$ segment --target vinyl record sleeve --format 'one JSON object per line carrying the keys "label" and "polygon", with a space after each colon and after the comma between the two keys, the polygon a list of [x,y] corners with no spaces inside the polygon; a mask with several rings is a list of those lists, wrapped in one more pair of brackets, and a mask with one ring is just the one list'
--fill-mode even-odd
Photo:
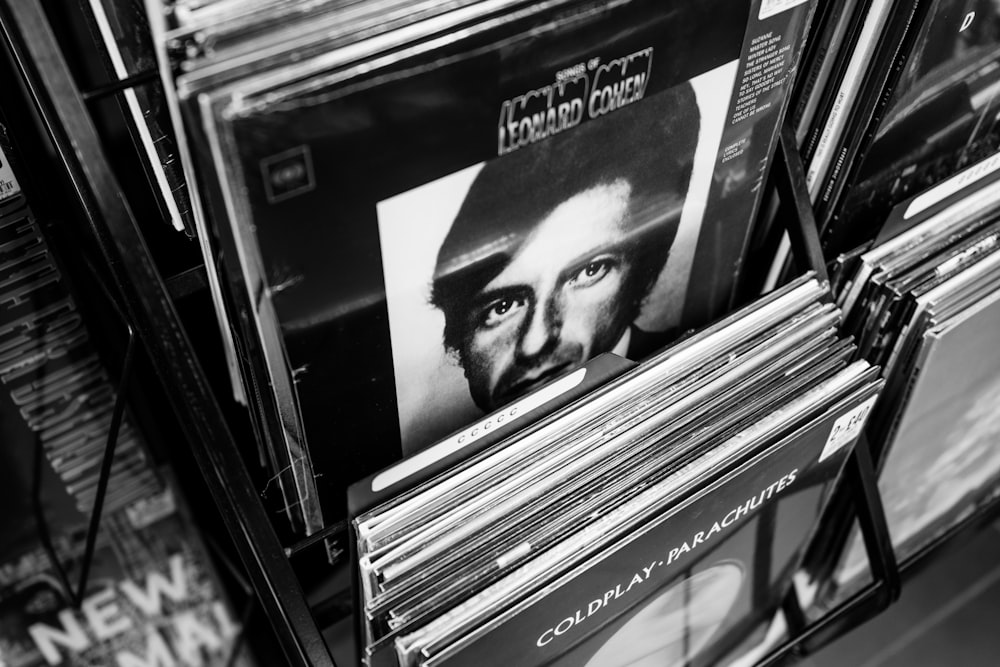
{"label": "vinyl record sleeve", "polygon": [[[842,12],[836,25],[831,27],[835,33],[830,35],[832,46],[837,48],[834,52],[825,54],[821,64],[817,82],[823,86],[813,86],[807,99],[796,100],[799,105],[803,105],[801,119],[797,108],[795,117],[805,122],[796,127],[796,136],[804,164],[808,164],[814,154],[827,119],[836,101],[842,81],[871,5],[872,0],[854,0],[849,3],[843,3],[838,11]],[[810,79],[802,79],[804,93],[814,73],[809,72]]]}
{"label": "vinyl record sleeve", "polygon": [[807,46],[807,52],[803,58],[803,70],[797,79],[789,117],[796,134],[796,138],[804,160],[811,154],[810,144],[814,147],[817,137],[807,141],[812,132],[814,119],[819,111],[824,95],[836,81],[838,65],[843,63],[843,51],[845,43],[850,44],[851,30],[857,27],[855,12],[861,0],[847,0],[846,2],[828,3],[818,8]]}
{"label": "vinyl record sleeve", "polygon": [[467,495],[485,487],[497,475],[508,476],[507,460],[530,461],[536,454],[551,455],[573,431],[561,428],[559,422],[570,424],[585,431],[615,418],[617,406],[630,404],[655,392],[664,392],[663,385],[690,384],[684,378],[702,371],[707,372],[719,365],[704,363],[707,358],[723,358],[743,346],[743,342],[762,335],[806,308],[822,295],[822,287],[813,279],[806,277],[761,299],[666,350],[644,364],[589,396],[587,400],[572,405],[520,433],[516,441],[504,443],[471,458],[433,480],[399,496],[355,520],[359,535],[368,542],[381,540],[377,536],[440,514],[432,509],[462,501]]}
{"label": "vinyl record sleeve", "polygon": [[349,517],[353,518],[443,472],[457,463],[482,451],[510,436],[634,367],[635,363],[606,352],[591,360],[583,367],[559,380],[554,380],[508,406],[457,432],[428,448],[352,485],[348,490],[348,503]]}
{"label": "vinyl record sleeve", "polygon": [[[292,3],[272,3],[262,12],[247,11],[246,3],[239,3],[237,11],[230,13],[223,19],[200,25],[195,29],[171,30],[166,36],[173,62],[180,72],[176,80],[179,95],[183,98],[255,75],[265,69],[273,70],[303,62],[323,53],[349,46],[425,20],[478,4],[481,0],[384,0],[377,2],[332,0],[319,2],[300,0]],[[512,6],[524,4],[525,0],[500,0],[500,5]],[[498,3],[492,2],[488,5],[495,8]]]}
{"label": "vinyl record sleeve", "polygon": [[995,290],[1000,279],[1000,253],[995,251],[984,253],[975,259],[965,268],[940,280],[936,280],[915,290],[912,305],[905,311],[906,323],[886,363],[885,373],[887,381],[883,402],[877,407],[871,428],[877,470],[885,460],[885,453],[893,440],[905,415],[905,406],[913,389],[919,359],[925,348],[925,334],[957,311],[972,305]]}
{"label": "vinyl record sleeve", "polygon": [[956,246],[989,224],[990,218],[976,216],[949,232],[925,239],[921,243],[892,254],[879,265],[878,271],[873,274],[849,317],[845,318],[844,329],[857,337],[861,356],[874,362],[873,358],[867,356],[868,344],[880,325],[882,312],[894,294],[887,284],[896,282],[926,263],[936,264],[937,277],[943,278],[948,271],[954,270],[953,262],[943,261],[948,249]]}
{"label": "vinyl record sleeve", "polygon": [[[622,665],[625,652],[616,656],[603,647],[623,639],[618,632],[631,636],[641,650],[650,647],[635,634],[645,623],[633,620],[670,591],[677,581],[719,563],[736,562],[748,575],[740,579],[739,601],[713,631],[713,642],[702,642],[700,647],[722,648],[719,639],[746,617],[772,613],[787,584],[790,565],[799,548],[813,531],[815,518],[826,495],[825,485],[836,477],[864,419],[856,418],[849,434],[842,430],[852,414],[868,411],[873,395],[870,389],[850,397],[812,423],[779,442],[719,482],[708,487],[621,544],[613,546],[547,588],[541,598],[445,659],[426,661],[428,665],[472,664],[493,665],[584,665],[595,659],[595,665]],[[781,520],[775,523],[773,539],[754,544],[755,522],[773,506]],[[693,664],[710,664],[711,656],[697,652],[679,657],[694,660]],[[683,615],[667,614],[666,618],[680,621],[683,636]]]}
{"label": "vinyl record sleeve", "polygon": [[[730,413],[731,419],[724,422],[712,418],[709,413],[718,413],[718,406],[709,401],[703,407],[704,416],[693,422],[672,424],[668,435],[644,436],[638,446],[612,447],[613,453],[598,468],[603,474],[588,486],[580,488],[584,475],[566,474],[570,486],[576,489],[568,494],[565,501],[551,507],[545,507],[542,502],[532,503],[526,516],[508,515],[493,524],[481,547],[471,540],[463,541],[461,551],[471,551],[474,559],[482,560],[482,554],[495,553],[511,566],[531,554],[524,553],[523,544],[531,544],[531,551],[541,551],[562,535],[581,531],[600,514],[626,502],[647,486],[658,482],[719,443],[724,442],[763,418],[790,395],[799,393],[819,380],[807,373],[792,374],[796,360],[786,359],[784,363],[762,375],[758,373],[743,384],[757,380],[760,398],[749,401]],[[418,579],[433,578],[428,569],[439,570],[456,557],[455,553],[443,553],[429,566],[416,572]],[[823,369],[822,379],[844,365],[842,360],[817,364],[817,369]],[[713,403],[734,402],[737,396],[748,391],[746,386],[736,386],[729,392],[735,396],[721,397]],[[485,575],[494,576],[494,566],[472,580],[465,587],[484,586]],[[454,587],[461,571],[448,565],[448,587]],[[497,535],[520,535],[514,540],[508,540],[508,546],[498,548]],[[776,379],[779,374],[791,378],[787,387]],[[393,597],[399,592],[399,581],[393,585]],[[427,607],[427,601],[418,599],[420,607]],[[610,470],[618,471],[610,477],[606,472]],[[835,347],[830,349],[831,354],[839,354]],[[538,529],[529,534],[532,524]],[[677,411],[686,411],[678,405]]]}
{"label": "vinyl record sleeve", "polygon": [[[823,112],[817,116],[815,131],[805,137],[801,150],[806,168],[806,183],[822,238],[826,235],[831,219],[837,215],[839,198],[848,182],[846,176],[853,168],[857,157],[870,143],[871,127],[876,124],[884,108],[884,103],[899,77],[901,45],[912,34],[911,23],[925,5],[921,0],[871,0],[861,13],[860,27],[850,49],[846,50],[838,83],[827,91]],[[784,232],[764,283],[764,291],[772,288],[792,270],[788,235]],[[857,244],[827,248],[827,256],[835,256]]]}
{"label": "vinyl record sleeve", "polygon": [[[995,181],[1000,180],[1000,154],[994,154],[974,164],[936,185],[896,205],[880,228],[873,244],[879,245],[902,233],[930,217],[942,212],[968,198],[977,191],[990,187]],[[997,207],[987,205],[975,213],[975,217],[986,215]]]}
{"label": "vinyl record sleeve", "polygon": [[880,244],[873,246],[861,255],[855,275],[845,282],[842,290],[838,295],[838,301],[848,318],[852,317],[855,306],[864,295],[872,276],[882,269],[897,256],[917,251],[938,239],[952,235],[969,226],[970,222],[993,214],[997,206],[1000,181],[987,179],[979,186],[972,188],[940,209],[935,208],[925,214],[921,213],[918,220],[896,235]]}
{"label": "vinyl record sleeve", "polygon": [[[312,83],[300,94],[276,88],[259,98],[214,99],[206,134],[217,139],[215,163],[232,167],[221,175],[233,234],[242,245],[247,270],[260,270],[261,328],[273,330],[281,348],[267,353],[287,360],[321,499],[338,513],[346,484],[502,406],[553,373],[565,373],[595,354],[612,349],[639,358],[728,309],[810,4],[802,2],[711,2],[668,6],[648,0],[632,0],[608,6],[578,3],[452,34],[422,55],[426,43],[392,57],[390,66],[376,61]],[[541,363],[510,365],[505,346],[523,343],[524,326],[510,341],[476,350],[463,322],[472,316],[498,324],[515,305],[509,324],[526,314],[530,297],[525,289],[490,305],[474,292],[489,284],[527,286],[556,251],[588,260],[558,279],[590,284],[627,275],[630,290],[611,295],[599,330],[585,323],[583,339],[546,337],[553,350]],[[632,185],[608,170],[600,187],[584,191],[565,177],[608,168],[615,150],[625,149],[634,167],[640,158],[627,142],[639,142],[673,162],[660,172],[671,174],[640,210],[648,236],[645,287],[637,292],[631,254],[608,253],[603,231],[580,224],[570,236],[565,225],[581,212],[631,206]],[[541,221],[531,206],[550,212]],[[542,285],[533,285],[531,294],[543,297]]]}
{"label": "vinyl record sleeve", "polygon": [[[977,500],[993,491],[1000,476],[1000,459],[996,445],[1000,432],[1000,373],[996,351],[997,333],[1000,329],[1000,294],[995,293],[961,315],[926,332],[913,372],[912,387],[879,480],[892,542],[899,560],[909,557],[976,507]],[[855,543],[837,577],[842,583],[857,577],[864,571],[863,549]]]}
{"label": "vinyl record sleeve", "polygon": [[173,79],[173,70],[167,54],[168,45],[164,41],[167,19],[177,14],[167,10],[167,0],[146,0],[146,17],[154,46],[156,59],[162,84],[163,102],[171,119],[176,141],[180,169],[186,182],[193,186],[188,191],[194,230],[204,264],[207,283],[217,321],[234,399],[244,405],[248,403],[234,337],[234,326],[226,308],[218,267],[218,246],[209,230],[198,189],[194,185],[198,184],[189,142],[182,119]]}
{"label": "vinyl record sleeve", "polygon": [[[195,231],[188,190],[177,153],[177,145],[161,81],[129,87],[120,94],[129,120],[128,126],[134,142],[145,157],[142,162],[164,215],[176,229],[193,235]],[[90,11],[87,15],[105,56],[107,68],[114,79],[121,80],[155,70],[157,62],[143,0],[89,0]]]}
{"label": "vinyl record sleeve", "polygon": [[[822,230],[828,228],[831,217],[836,214],[841,197],[858,160],[864,156],[870,145],[872,135],[885,109],[886,99],[897,88],[908,44],[913,41],[914,25],[918,24],[926,8],[926,3],[919,0],[893,0],[884,25],[878,32],[876,46],[857,75],[862,83],[856,93],[845,98],[839,114],[844,122],[839,135],[835,132],[830,134],[828,161],[827,165],[817,164],[815,157],[809,169],[810,191],[813,192],[817,218]],[[825,130],[818,143],[821,148],[828,137]]]}
{"label": "vinyl record sleeve", "polygon": [[[786,329],[781,329],[729,355],[728,362],[697,382],[679,392],[671,387],[659,397],[628,406],[624,421],[617,419],[594,428],[587,428],[574,436],[575,442],[558,453],[553,449],[535,466],[526,471],[531,487],[511,475],[496,475],[494,483],[461,499],[458,509],[467,514],[471,502],[480,502],[480,496],[488,495],[511,505],[524,505],[538,490],[539,485],[552,485],[558,477],[569,477],[574,484],[589,476],[601,479],[610,466],[618,466],[621,460],[635,458],[635,464],[644,464],[653,457],[648,447],[657,443],[654,434],[675,430],[698,416],[716,409],[725,392],[740,394],[754,381],[775,373],[772,367],[782,360],[784,364],[794,364],[805,355],[808,341],[814,341],[817,346],[825,344],[821,334],[824,329],[831,331],[835,320],[834,313],[818,311],[816,317],[802,318],[793,335],[782,336]],[[440,531],[442,518],[437,516],[432,529]],[[747,400],[750,405],[760,401]],[[623,480],[627,470],[622,469]]]}
{"label": "vinyl record sleeve", "polygon": [[916,193],[938,183],[965,168],[995,154],[1000,146],[1000,135],[997,125],[1000,79],[1000,8],[985,0],[932,0],[909,48],[900,78],[874,131],[874,140],[852,179],[853,183],[823,241],[833,251],[841,251],[873,237],[893,206]]}
{"label": "vinyl record sleeve", "polygon": [[435,660],[444,658],[469,645],[534,605],[550,592],[589,567],[585,564],[610,544],[634,540],[657,524],[654,519],[720,478],[825,411],[832,401],[874,380],[875,369],[859,361],[776,409],[749,427],[692,458],[679,469],[641,490],[635,497],[621,505],[609,508],[585,530],[571,535],[552,548],[540,553],[493,586],[396,641],[398,653],[405,664],[409,664],[419,654],[436,656]]}

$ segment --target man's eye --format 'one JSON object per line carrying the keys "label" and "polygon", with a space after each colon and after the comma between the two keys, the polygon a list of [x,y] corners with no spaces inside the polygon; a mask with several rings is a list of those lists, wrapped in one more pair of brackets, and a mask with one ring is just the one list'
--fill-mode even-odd
{"label": "man's eye", "polygon": [[612,269],[612,261],[605,259],[597,259],[587,263],[573,276],[569,282],[573,287],[585,287],[596,283],[602,279]]}
{"label": "man's eye", "polygon": [[482,321],[485,326],[490,327],[496,326],[514,316],[526,305],[522,299],[512,298],[503,298],[490,303],[483,311]]}

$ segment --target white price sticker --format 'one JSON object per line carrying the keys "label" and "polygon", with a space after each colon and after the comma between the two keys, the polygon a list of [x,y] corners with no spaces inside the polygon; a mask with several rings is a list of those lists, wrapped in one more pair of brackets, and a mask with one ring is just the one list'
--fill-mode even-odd
{"label": "white price sticker", "polygon": [[759,12],[759,20],[764,20],[805,3],[808,0],[763,0]]}
{"label": "white price sticker", "polygon": [[823,461],[844,446],[853,441],[859,436],[877,398],[876,394],[837,419],[832,428],[820,457],[818,461]]}

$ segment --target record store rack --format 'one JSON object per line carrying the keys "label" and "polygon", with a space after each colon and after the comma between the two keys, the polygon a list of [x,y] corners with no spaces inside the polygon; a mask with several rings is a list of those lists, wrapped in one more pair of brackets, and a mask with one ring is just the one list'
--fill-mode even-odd
{"label": "record store rack", "polygon": [[[176,300],[205,288],[204,267],[171,273],[154,260],[145,226],[139,226],[107,157],[92,114],[94,100],[110,99],[157,74],[149,71],[114,83],[83,89],[73,76],[66,47],[57,40],[55,27],[41,0],[0,0],[0,31],[2,38],[1,70],[14,78],[4,82],[4,107],[17,95],[25,112],[19,119],[5,111],[23,152],[29,147],[47,167],[47,183],[56,186],[77,214],[65,221],[98,252],[89,257],[96,279],[120,315],[128,343],[118,385],[134,392],[140,383],[132,358],[136,346],[141,346],[182,431],[184,445],[199,471],[242,568],[234,566],[236,580],[246,587],[252,602],[264,614],[289,665],[331,665],[335,664],[290,558],[304,551],[318,549],[325,538],[347,535],[344,521],[305,541],[285,545],[278,536],[234,434],[234,428],[244,427],[225,412],[216,396],[228,389],[210,383],[198,354],[178,316]],[[1000,500],[991,501],[905,561],[895,562],[867,440],[863,436],[848,463],[843,491],[849,494],[858,513],[874,581],[815,623],[807,624],[792,601],[785,606],[791,638],[760,661],[765,665],[787,664],[875,616],[898,599],[904,580],[1000,514]],[[778,219],[789,234],[798,268],[826,277],[825,265],[806,188],[804,170],[791,130],[784,128],[769,178],[782,203]],[[113,435],[104,453],[104,483],[114,455]],[[91,533],[99,527],[99,506],[91,522]],[[349,601],[340,600],[340,609],[349,610]]]}

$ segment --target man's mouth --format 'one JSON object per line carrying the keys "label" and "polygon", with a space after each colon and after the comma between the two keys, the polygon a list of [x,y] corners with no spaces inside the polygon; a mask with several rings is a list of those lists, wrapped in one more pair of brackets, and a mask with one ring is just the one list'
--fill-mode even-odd
{"label": "man's mouth", "polygon": [[578,365],[570,361],[538,371],[536,370],[522,377],[512,384],[501,389],[495,404],[500,405],[520,397],[531,392],[540,386],[574,369]]}

